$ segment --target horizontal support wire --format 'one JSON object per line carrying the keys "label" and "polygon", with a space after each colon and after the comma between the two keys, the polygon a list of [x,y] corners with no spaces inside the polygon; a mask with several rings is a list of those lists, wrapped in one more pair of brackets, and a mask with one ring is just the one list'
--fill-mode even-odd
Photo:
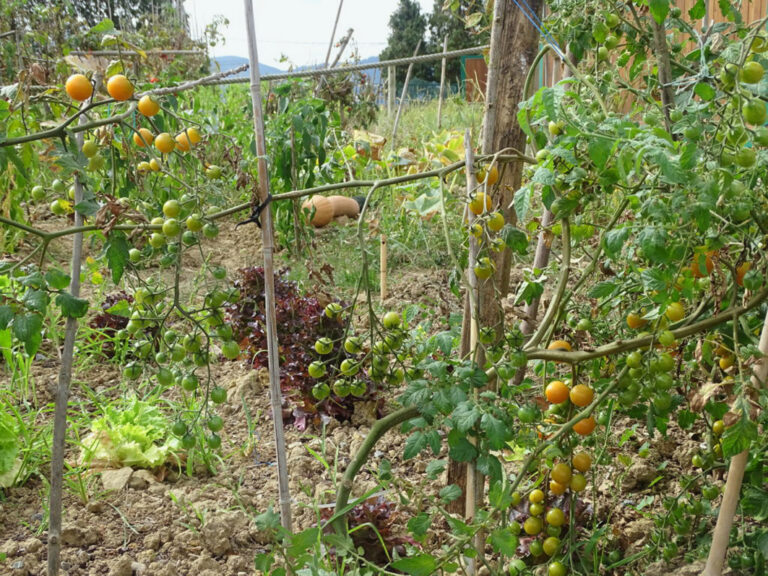
{"label": "horizontal support wire", "polygon": [[[375,68],[386,68],[390,66],[397,66],[418,63],[430,62],[470,55],[476,55],[489,48],[489,44],[447,52],[440,52],[390,60],[360,64],[349,65],[333,68],[313,69],[262,75],[260,80],[267,81],[307,77],[314,77],[332,74],[341,74]],[[244,83],[248,83],[250,78],[245,77],[241,78],[229,78],[202,83],[206,85],[220,85]]]}

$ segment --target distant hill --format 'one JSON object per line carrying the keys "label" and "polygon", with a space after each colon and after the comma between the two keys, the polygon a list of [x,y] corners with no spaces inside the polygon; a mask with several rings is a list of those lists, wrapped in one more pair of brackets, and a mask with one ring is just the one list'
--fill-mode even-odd
{"label": "distant hill", "polygon": [[[240,56],[220,56],[211,60],[211,70],[215,72],[219,70],[224,71],[233,69],[248,63],[248,59]],[[275,67],[260,63],[259,66],[261,75],[279,73],[283,71]],[[238,74],[236,77],[248,77],[248,72],[246,71]]]}

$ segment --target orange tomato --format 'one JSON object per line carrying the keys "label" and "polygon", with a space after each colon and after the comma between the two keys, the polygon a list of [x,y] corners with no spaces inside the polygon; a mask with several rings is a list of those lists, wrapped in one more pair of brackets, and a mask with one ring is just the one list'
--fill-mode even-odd
{"label": "orange tomato", "polygon": [[571,345],[567,341],[563,340],[554,340],[548,345],[547,350],[556,350],[571,351],[572,349]]}
{"label": "orange tomato", "polygon": [[151,117],[157,114],[160,110],[160,105],[151,95],[145,95],[139,100],[137,108],[141,114],[147,117]]}
{"label": "orange tomato", "polygon": [[492,209],[492,200],[489,195],[487,195],[483,192],[478,192],[472,200],[470,201],[469,208],[472,213],[476,215],[479,215],[483,213]]}
{"label": "orange tomato", "polygon": [[626,319],[627,324],[629,328],[635,330],[643,327],[649,322],[638,314],[634,313],[629,313]]}
{"label": "orange tomato", "polygon": [[665,309],[665,316],[672,322],[676,322],[684,318],[685,314],[685,310],[683,304],[680,302],[673,302]]}
{"label": "orange tomato", "polygon": [[592,462],[591,458],[588,453],[583,452],[579,452],[573,456],[572,461],[573,467],[580,472],[587,472],[591,467]]}
{"label": "orange tomato", "polygon": [[549,484],[549,489],[551,493],[558,496],[564,494],[566,490],[567,486],[558,483],[552,479]]}
{"label": "orange tomato", "polygon": [[70,98],[77,101],[84,101],[91,97],[93,90],[93,86],[86,76],[82,74],[73,74],[66,80],[65,89]]}
{"label": "orange tomato", "polygon": [[497,182],[499,178],[499,174],[497,166],[494,164],[488,172],[482,168],[475,173],[477,182],[481,184],[485,182],[487,177],[487,186],[493,186]]}
{"label": "orange tomato", "polygon": [[[691,264],[691,269],[692,273],[695,278],[701,278],[705,276],[705,275],[701,270],[699,264],[699,259],[700,253],[695,253],[693,260]],[[714,266],[713,260],[712,259],[713,251],[709,251],[705,253],[705,260],[706,276],[710,275],[712,273]]]}
{"label": "orange tomato", "polygon": [[134,86],[127,77],[121,74],[117,74],[110,78],[107,83],[107,90],[111,97],[119,101],[124,101],[129,99],[133,96],[134,90]]}
{"label": "orange tomato", "polygon": [[584,407],[589,405],[592,401],[594,397],[594,390],[586,384],[578,384],[572,388],[569,395],[572,403],[579,407]]}
{"label": "orange tomato", "polygon": [[578,422],[573,426],[573,430],[578,434],[584,436],[591,434],[594,430],[596,426],[596,422],[594,417],[590,416],[584,419],[583,419]]}
{"label": "orange tomato", "polygon": [[571,479],[572,473],[571,469],[566,463],[560,462],[553,467],[551,474],[551,478],[556,482],[563,485],[568,485]]}
{"label": "orange tomato", "polygon": [[167,154],[173,151],[175,144],[173,137],[165,132],[158,135],[155,139],[154,144],[157,149],[163,154]]}
{"label": "orange tomato", "polygon": [[185,132],[181,132],[176,135],[175,139],[176,143],[176,148],[182,151],[189,151],[191,146],[190,140],[188,136]]}
{"label": "orange tomato", "polygon": [[752,267],[752,262],[745,262],[737,267],[736,272],[736,282],[738,286],[743,287],[743,279],[746,274]]}
{"label": "orange tomato", "polygon": [[146,141],[146,145],[151,145],[154,140],[154,136],[148,129],[144,128],[140,128],[137,132],[134,132],[133,136],[133,140],[136,146],[140,147],[144,147]]}
{"label": "orange tomato", "polygon": [[548,384],[545,390],[545,395],[548,401],[552,404],[559,404],[566,401],[569,395],[569,389],[562,381],[556,380]]}

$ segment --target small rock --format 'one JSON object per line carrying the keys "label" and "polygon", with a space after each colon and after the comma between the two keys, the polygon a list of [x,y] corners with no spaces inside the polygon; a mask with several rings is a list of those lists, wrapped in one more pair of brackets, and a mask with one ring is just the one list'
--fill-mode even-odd
{"label": "small rock", "polygon": [[137,576],[141,576],[146,573],[147,565],[141,562],[133,562],[132,565],[132,569],[133,573]]}
{"label": "small rock", "polygon": [[196,574],[200,575],[204,571],[211,571],[215,574],[220,574],[221,572],[219,564],[212,557],[208,556],[200,556],[192,565],[192,569],[190,570],[190,574]]}
{"label": "small rock", "polygon": [[159,534],[154,532],[144,537],[144,548],[148,550],[152,550],[157,551],[161,546],[161,538]]}
{"label": "small rock", "polygon": [[146,572],[147,576],[178,576],[178,572],[174,564],[165,560],[161,562],[155,562],[150,564]]}
{"label": "small rock", "polygon": [[130,556],[126,554],[108,563],[109,571],[109,576],[132,576],[133,572],[132,566],[134,561]]}
{"label": "small rock", "polygon": [[16,556],[19,552],[20,547],[18,543],[14,541],[7,541],[0,546],[0,554],[4,554],[8,558]]}
{"label": "small rock", "polygon": [[636,461],[629,469],[626,476],[623,481],[622,486],[623,490],[632,490],[638,487],[647,485],[657,477],[657,471],[654,467],[643,461]]}
{"label": "small rock", "polygon": [[355,402],[354,407],[354,411],[352,417],[352,421],[353,425],[358,426],[362,425],[369,426],[373,425],[378,418],[378,407],[376,401],[368,401],[364,402]]}
{"label": "small rock", "polygon": [[121,491],[128,483],[133,472],[132,467],[124,467],[118,470],[105,470],[102,474],[101,478],[104,489],[108,491]]}
{"label": "small rock", "polygon": [[43,545],[42,541],[36,538],[30,538],[23,543],[22,546],[25,549],[27,553],[31,553],[33,554],[43,549]]}
{"label": "small rock", "polygon": [[156,483],[156,480],[150,472],[142,469],[134,472],[130,478],[128,485],[131,489],[139,490],[143,490],[150,486],[151,484]]}
{"label": "small rock", "polygon": [[100,500],[90,500],[86,505],[86,510],[93,514],[99,514],[103,513],[106,508],[106,506],[104,502]]}
{"label": "small rock", "polygon": [[76,523],[67,525],[62,528],[61,539],[63,546],[84,547],[99,542],[99,532],[93,527]]}

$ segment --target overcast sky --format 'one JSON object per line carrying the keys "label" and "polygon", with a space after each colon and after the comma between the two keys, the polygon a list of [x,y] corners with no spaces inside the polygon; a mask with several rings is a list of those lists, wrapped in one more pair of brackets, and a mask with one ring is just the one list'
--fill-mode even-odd
{"label": "overcast sky", "polygon": [[[279,62],[282,53],[293,63],[300,65],[323,63],[340,0],[254,0],[259,59],[262,63],[285,69],[288,64]],[[337,40],[350,27],[354,29],[353,38],[362,58],[377,55],[385,47],[389,31],[388,25],[389,17],[398,4],[398,0],[344,0],[341,16],[336,35]],[[183,0],[190,19],[192,35],[199,35],[218,13],[230,20],[229,28],[225,31],[226,44],[212,48],[213,56],[233,55],[247,57],[247,42],[243,0]],[[433,0],[419,0],[423,12],[431,11]]]}

